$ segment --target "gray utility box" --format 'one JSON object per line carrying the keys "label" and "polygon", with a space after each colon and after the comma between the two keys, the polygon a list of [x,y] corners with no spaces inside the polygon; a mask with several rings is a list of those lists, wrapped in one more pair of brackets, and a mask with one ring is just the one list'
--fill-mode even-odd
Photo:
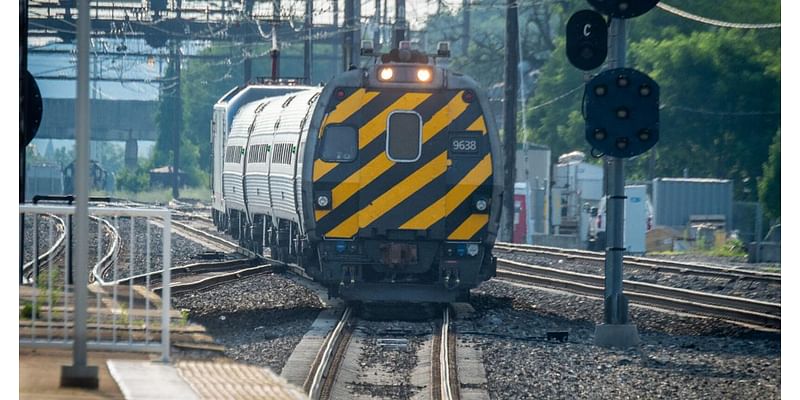
{"label": "gray utility box", "polygon": [[700,216],[713,216],[717,219],[723,216],[725,229],[730,231],[733,215],[733,182],[729,180],[698,178],[657,178],[653,180],[652,195],[652,201],[654,209],[654,224],[658,226],[666,226],[678,229],[688,226],[692,219],[696,219]]}

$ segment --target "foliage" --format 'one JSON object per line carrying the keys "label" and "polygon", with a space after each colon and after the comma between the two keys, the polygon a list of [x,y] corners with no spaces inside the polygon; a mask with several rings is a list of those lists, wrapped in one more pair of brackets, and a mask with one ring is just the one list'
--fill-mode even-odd
{"label": "foliage", "polygon": [[[440,41],[451,41],[452,57],[450,61],[450,68],[464,73],[473,78],[485,88],[493,88],[491,97],[502,96],[502,85],[505,68],[505,58],[506,0],[491,0],[484,2],[472,2],[470,8],[469,31],[469,41],[466,53],[463,51],[465,38],[463,29],[464,9],[444,12],[429,17],[424,31],[425,42],[434,44]],[[556,38],[560,33],[565,15],[582,7],[577,2],[557,1],[521,3],[519,9],[520,44],[522,49],[520,56],[520,66],[525,77],[526,92],[529,93],[536,81],[535,71],[539,70],[550,57],[556,46]]]}
{"label": "foliage", "polygon": [[148,167],[139,165],[135,168],[131,169],[126,168],[119,172],[116,178],[116,185],[118,190],[133,192],[140,192],[146,190],[149,186],[149,176]]}
{"label": "foliage", "polygon": [[723,257],[742,257],[747,256],[746,247],[741,240],[732,238],[727,240],[722,246],[716,246],[709,250],[704,253],[712,256]]}
{"label": "foliage", "polygon": [[[654,149],[626,164],[628,177],[682,176],[685,167],[690,176],[734,179],[735,197],[742,200],[756,200],[756,179],[761,175],[771,137],[780,126],[780,30],[745,30],[717,28],[684,19],[656,9],[628,22],[628,65],[652,76],[660,84],[662,109],[660,117],[661,139]],[[580,113],[583,89],[584,73],[571,66],[566,59],[563,38],[555,39],[556,50],[542,69],[535,94],[526,112],[533,141],[550,146],[555,156],[573,150],[590,151],[584,140],[584,124]],[[774,22],[780,20],[780,3],[772,0],[768,5],[740,0],[726,2],[724,7],[713,1],[675,1],[669,4],[690,12],[723,20],[749,22]]]}
{"label": "foliage", "polygon": [[769,149],[768,161],[763,164],[763,175],[758,184],[758,193],[760,202],[764,205],[765,212],[770,218],[775,219],[780,218],[781,214],[781,172],[780,168],[781,164],[781,147],[780,129],[774,137]]}

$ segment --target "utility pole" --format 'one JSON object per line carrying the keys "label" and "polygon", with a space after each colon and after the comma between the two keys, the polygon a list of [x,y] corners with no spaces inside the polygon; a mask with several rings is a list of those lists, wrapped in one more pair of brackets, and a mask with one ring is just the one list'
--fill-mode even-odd
{"label": "utility pole", "polygon": [[344,0],[344,22],[343,26],[344,32],[342,46],[342,63],[343,71],[347,71],[353,62],[353,51],[354,24],[355,4],[356,0]]}
{"label": "utility pole", "polygon": [[373,45],[375,52],[379,53],[381,49],[381,0],[375,0],[375,12],[374,16],[375,30],[373,34]]}
{"label": "utility pole", "polygon": [[395,16],[394,33],[392,43],[392,48],[399,48],[399,42],[405,40],[405,28],[406,24],[405,15],[405,0],[396,0],[396,9]]}
{"label": "utility pole", "polygon": [[180,178],[180,147],[182,124],[182,108],[181,85],[181,61],[180,40],[173,41],[172,55],[174,62],[174,74],[175,82],[173,90],[174,102],[173,104],[174,112],[172,120],[174,121],[173,144],[173,176],[172,195],[174,199],[179,198]]}
{"label": "utility pole", "polygon": [[[329,40],[331,45],[333,54],[336,55],[337,48],[336,43],[339,40],[337,36],[339,24],[339,3],[338,5],[339,0],[331,0],[332,2],[333,23],[334,33]],[[342,53],[342,60],[346,56]]]}
{"label": "utility pole", "polygon": [[313,31],[312,33],[313,23],[313,0],[306,0],[305,14],[306,12],[305,21],[305,26],[306,38],[304,42],[304,77],[306,84],[311,85],[312,83],[312,62],[313,48],[312,39]]}
{"label": "utility pole", "polygon": [[512,238],[514,218],[514,193],[517,135],[516,116],[517,106],[519,50],[518,39],[518,0],[507,0],[506,47],[506,53],[504,115],[504,157],[505,161],[504,172],[504,192],[502,208],[502,214],[504,223],[500,230],[501,241],[511,242]]}
{"label": "utility pole", "polygon": [[273,0],[272,26],[271,30],[272,46],[270,53],[272,64],[271,79],[273,82],[277,81],[280,74],[280,67],[279,62],[280,50],[278,45],[277,32],[277,27],[281,20],[281,0]]}
{"label": "utility pole", "polygon": [[271,74],[271,79],[274,83],[278,80],[280,73],[279,58],[280,54],[280,50],[278,44],[277,34],[276,23],[273,23],[271,32],[272,40],[272,49],[270,50],[270,54],[272,63]]}
{"label": "utility pole", "polygon": [[470,10],[470,0],[462,0],[462,14],[463,18],[462,25],[462,55],[465,56],[468,54],[468,50],[470,39],[470,22],[471,17]]}

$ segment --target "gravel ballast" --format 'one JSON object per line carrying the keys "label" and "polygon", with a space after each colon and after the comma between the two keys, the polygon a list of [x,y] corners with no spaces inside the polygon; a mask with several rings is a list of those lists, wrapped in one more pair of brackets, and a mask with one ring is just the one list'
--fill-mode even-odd
{"label": "gravel ballast", "polygon": [[178,295],[173,298],[173,307],[177,309],[187,309],[189,313],[189,321],[204,326],[217,343],[226,346],[225,355],[237,361],[269,368],[279,374],[290,354],[306,332],[323,306],[318,297],[308,289],[281,275],[271,274],[264,274],[226,283],[204,291]]}
{"label": "gravel ballast", "polygon": [[[688,274],[680,274],[656,271],[651,269],[633,267],[626,264],[623,269],[623,279],[711,293],[755,299],[779,303],[781,299],[781,286],[777,284],[747,280],[733,280],[725,278],[706,277]],[[497,257],[525,263],[588,274],[599,275],[604,275],[604,266],[602,262],[595,262],[550,255],[542,255],[519,252],[508,252],[495,249],[494,253]]]}
{"label": "gravel ballast", "polygon": [[[630,310],[630,320],[638,327],[642,343],[639,349],[625,351],[600,348],[593,344],[595,324],[602,321],[603,305],[602,300],[490,281],[473,291],[472,303],[477,312],[475,319],[456,322],[460,337],[473,339],[482,349],[491,397],[497,399],[577,398],[585,399],[650,398],[780,398],[780,334],[760,332],[715,319],[690,317],[633,306]],[[569,340],[564,343],[543,340],[548,331],[569,331]]]}

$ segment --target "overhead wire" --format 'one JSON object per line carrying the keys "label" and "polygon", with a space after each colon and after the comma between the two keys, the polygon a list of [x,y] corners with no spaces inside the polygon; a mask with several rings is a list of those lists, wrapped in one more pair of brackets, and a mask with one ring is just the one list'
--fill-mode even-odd
{"label": "overhead wire", "polygon": [[737,23],[717,20],[696,15],[666,4],[662,0],[655,6],[667,12],[683,18],[709,25],[726,28],[743,29],[781,29],[781,23],[763,23],[759,24],[749,23]]}

